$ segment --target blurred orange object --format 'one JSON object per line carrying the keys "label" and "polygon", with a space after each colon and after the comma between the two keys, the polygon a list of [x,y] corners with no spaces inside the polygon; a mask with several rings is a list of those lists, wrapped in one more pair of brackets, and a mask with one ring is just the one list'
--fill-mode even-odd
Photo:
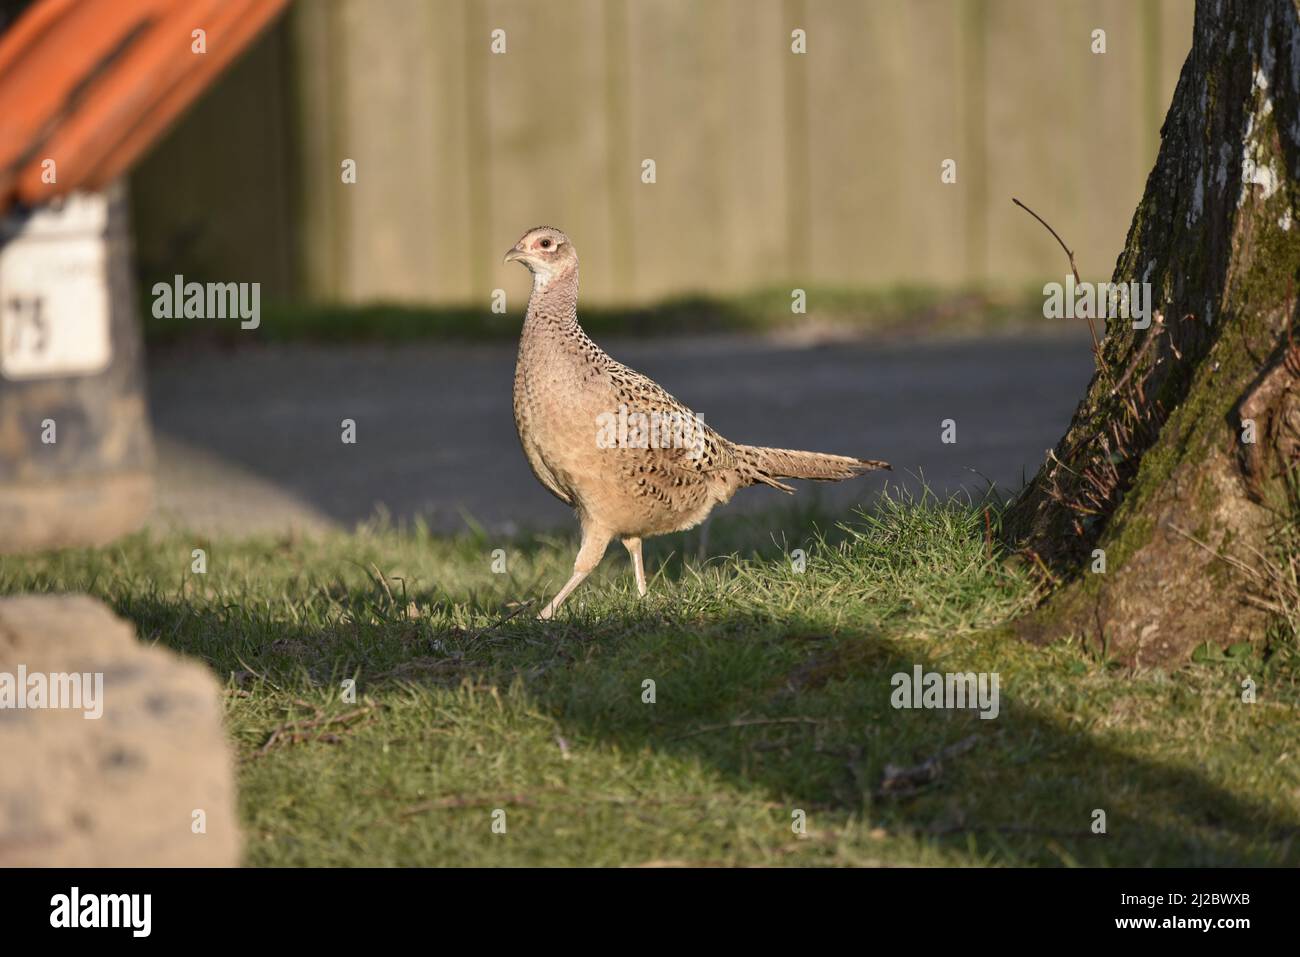
{"label": "blurred orange object", "polygon": [[[269,24],[287,5],[289,0],[38,0],[0,38],[0,213],[16,202],[32,206],[77,189],[100,189],[121,175]],[[46,160],[54,160],[54,182],[45,182]],[[196,52],[196,31],[202,31],[204,52]]]}

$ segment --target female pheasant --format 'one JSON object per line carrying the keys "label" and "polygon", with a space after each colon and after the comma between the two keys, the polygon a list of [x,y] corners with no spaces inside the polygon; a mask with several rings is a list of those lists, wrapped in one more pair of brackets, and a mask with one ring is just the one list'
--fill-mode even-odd
{"label": "female pheasant", "polygon": [[578,257],[571,240],[559,229],[540,227],[529,230],[505,256],[505,262],[521,261],[532,273],[533,285],[520,342],[514,385],[514,414],[523,450],[538,481],[576,511],[583,535],[571,578],[538,616],[548,620],[599,563],[612,539],[619,537],[630,554],[640,596],[648,591],[641,551],[643,538],[689,529],[704,520],[716,505],[727,503],[739,488],[761,483],[792,493],[782,478],[837,481],[891,466],[884,462],[837,455],[742,445],[731,442],[708,427],[692,411],[650,379],[613,360],[588,337],[577,321]]}

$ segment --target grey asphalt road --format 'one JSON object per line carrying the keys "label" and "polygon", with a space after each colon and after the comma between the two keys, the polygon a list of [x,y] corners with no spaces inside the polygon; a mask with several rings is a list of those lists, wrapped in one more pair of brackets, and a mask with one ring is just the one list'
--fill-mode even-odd
{"label": "grey asphalt road", "polygon": [[[154,522],[217,535],[351,526],[384,511],[399,522],[421,516],[437,529],[464,528],[467,515],[493,532],[573,526],[572,513],[535,482],[519,447],[512,416],[513,346],[420,344],[399,346],[293,346],[171,353],[150,357],[148,389],[158,442],[159,496]],[[1010,493],[1032,474],[1061,435],[1092,372],[1087,336],[1056,333],[934,343],[839,343],[797,348],[764,340],[733,338],[642,340],[604,343],[613,356],[653,377],[727,437],[743,442],[885,458],[896,470],[834,485],[800,482],[800,495],[817,494],[832,509],[870,500],[884,483],[919,487],[920,477],[939,494],[982,490],[988,480]],[[740,492],[728,508],[759,509],[787,500],[780,492],[760,487]],[[356,444],[341,441],[343,419],[356,421]],[[956,422],[956,443],[940,441],[945,418]]]}

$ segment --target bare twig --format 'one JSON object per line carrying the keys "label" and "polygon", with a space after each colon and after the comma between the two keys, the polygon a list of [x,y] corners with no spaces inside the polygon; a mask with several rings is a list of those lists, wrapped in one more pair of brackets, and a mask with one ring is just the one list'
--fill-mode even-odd
{"label": "bare twig", "polygon": [[[562,788],[544,788],[530,794],[472,795],[456,795],[425,801],[406,808],[399,812],[399,817],[411,817],[431,811],[466,808],[537,807],[541,796],[554,797],[568,796],[572,792]],[[573,805],[596,804],[639,807],[687,807],[710,803],[714,800],[711,796],[672,798],[655,798],[640,796],[604,795],[585,795],[573,799]],[[779,802],[756,802],[750,806],[772,810],[784,809],[786,805]],[[810,809],[819,808],[817,804],[807,804]]]}
{"label": "bare twig", "polygon": [[513,611],[491,624],[486,626],[468,637],[470,641],[476,640],[490,633],[518,616],[526,610],[535,604],[535,600],[531,599],[523,602]]}
{"label": "bare twig", "polygon": [[806,724],[817,725],[830,723],[826,720],[798,716],[790,717],[763,719],[737,719],[726,723],[705,726],[669,739],[676,740],[716,731],[742,727],[784,724]]}
{"label": "bare twig", "polygon": [[[1040,216],[1017,198],[1013,197],[1013,203],[1027,212],[1043,225],[1056,240],[1066,254],[1077,286],[1082,284],[1076,263],[1074,253],[1065,243],[1053,228]],[[1110,378],[1110,374],[1102,356],[1100,342],[1097,335],[1092,315],[1090,313],[1085,316],[1087,320],[1093,344],[1094,355],[1099,368]]]}
{"label": "bare twig", "polygon": [[[373,712],[373,705],[367,705],[338,716],[323,716],[320,710],[305,702],[295,701],[298,705],[314,711],[315,715],[312,719],[287,722],[273,730],[267,740],[259,750],[257,755],[264,755],[279,742],[298,743],[308,739],[303,738],[302,732],[340,724],[346,726],[356,719]],[[323,731],[312,740],[328,740],[335,744],[339,740],[336,735]]]}
{"label": "bare twig", "polygon": [[1081,285],[1081,280],[1076,264],[1074,254],[1051,226],[1040,216],[1017,198],[1013,197],[1013,203],[1026,211],[1043,225],[1052,235],[1067,255],[1076,283]]}
{"label": "bare twig", "polygon": [[888,764],[884,768],[881,783],[875,794],[879,797],[911,795],[924,786],[937,780],[942,773],[944,761],[968,752],[979,743],[979,735],[971,735],[953,744],[948,746],[918,765],[907,767]]}
{"label": "bare twig", "polygon": [[1288,344],[1285,356],[1285,362],[1288,369],[1294,377],[1300,377],[1300,353],[1297,349],[1293,338],[1294,316],[1294,281],[1292,277],[1288,277],[1287,303],[1285,309],[1287,320],[1287,340]]}
{"label": "bare twig", "polygon": [[395,600],[385,577],[374,562],[370,562],[370,567],[373,571],[375,579],[382,589],[387,597],[390,609],[396,606]]}
{"label": "bare twig", "polygon": [[1169,528],[1190,541],[1211,555],[1234,567],[1240,571],[1255,579],[1262,579],[1263,577],[1257,570],[1236,557],[1215,549],[1178,525],[1171,522]]}
{"label": "bare twig", "polygon": [[1110,394],[1115,396],[1129,379],[1165,327],[1163,316],[1158,310],[1154,314],[1152,327],[1121,377],[1113,386]]}
{"label": "bare twig", "polygon": [[974,825],[933,826],[919,829],[918,833],[922,833],[931,836],[943,836],[955,834],[977,833],[994,833],[1010,835],[1034,835],[1067,838],[1090,838],[1094,836],[1091,831],[1074,831],[1035,827],[1027,825]]}
{"label": "bare twig", "polygon": [[1038,568],[1052,584],[1054,588],[1060,584],[1060,579],[1051,571],[1043,560],[1036,551],[1027,547],[1021,550],[1033,559]]}
{"label": "bare twig", "polygon": [[399,812],[399,816],[408,817],[434,810],[476,807],[491,807],[495,808],[508,806],[527,807],[535,807],[537,802],[534,797],[524,794],[508,794],[492,796],[454,796],[427,801],[410,807]]}

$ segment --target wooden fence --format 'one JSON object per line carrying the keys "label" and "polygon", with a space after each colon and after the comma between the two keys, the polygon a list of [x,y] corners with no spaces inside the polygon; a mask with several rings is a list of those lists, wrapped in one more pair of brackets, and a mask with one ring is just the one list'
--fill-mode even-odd
{"label": "wooden fence", "polygon": [[[581,253],[585,301],[640,302],[691,292],[724,294],[768,285],[1013,284],[1062,278],[1066,265],[1059,247],[1009,199],[1017,195],[1047,217],[1074,247],[1085,279],[1109,277],[1158,146],[1159,129],[1191,39],[1192,0],[300,0],[289,18],[260,44],[140,168],[133,179],[142,268],[149,274],[179,271],[267,283],[272,294],[352,301],[487,302],[493,287],[523,293],[522,270],[501,266],[501,256],[526,228],[543,222],[569,231]],[[806,54],[791,52],[794,29],[806,31]],[[343,160],[356,163],[356,183],[342,183]],[[942,163],[956,162],[956,183],[941,182]],[[1105,53],[1092,53],[1097,29],[1105,30]],[[655,183],[642,182],[646,159],[655,163]],[[491,51],[496,30],[504,31],[505,53]]]}

